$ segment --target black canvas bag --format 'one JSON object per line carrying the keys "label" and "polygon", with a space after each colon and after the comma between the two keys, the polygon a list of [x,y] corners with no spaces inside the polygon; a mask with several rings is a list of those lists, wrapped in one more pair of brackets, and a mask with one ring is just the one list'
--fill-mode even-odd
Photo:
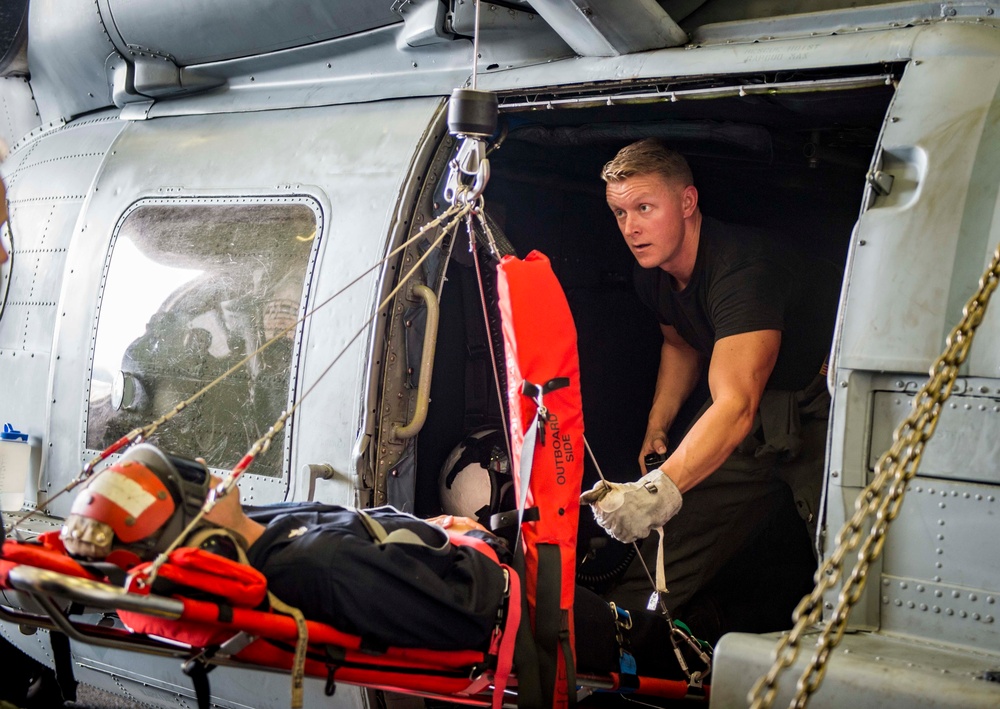
{"label": "black canvas bag", "polygon": [[445,530],[389,507],[363,511],[335,506],[311,504],[291,507],[275,506],[248,512],[252,518],[268,526],[263,536],[248,549],[248,561],[266,576],[269,590],[285,602],[299,608],[308,619],[324,622],[342,631],[360,636],[366,648],[376,652],[389,646],[440,650],[487,649],[502,607],[505,584],[504,571],[493,558],[471,547],[450,544]]}

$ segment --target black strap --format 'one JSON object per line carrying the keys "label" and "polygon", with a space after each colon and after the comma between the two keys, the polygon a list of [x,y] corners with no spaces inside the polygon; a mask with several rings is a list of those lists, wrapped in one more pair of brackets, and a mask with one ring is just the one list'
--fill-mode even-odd
{"label": "black strap", "polygon": [[535,633],[544,707],[552,707],[557,677],[558,660],[562,622],[560,610],[561,578],[560,547],[553,544],[537,544],[538,572],[536,587]]}
{"label": "black strap", "polygon": [[70,648],[69,638],[62,632],[50,631],[50,642],[53,655],[56,680],[64,702],[75,702],[77,683],[74,676]]}
{"label": "black strap", "polygon": [[221,602],[217,604],[217,617],[219,622],[230,624],[233,622],[234,614],[234,610],[233,606],[227,603]]}
{"label": "black strap", "polygon": [[325,696],[329,697],[333,697],[336,691],[336,685],[335,676],[338,666],[331,664],[327,666],[327,676],[324,691]]}
{"label": "black strap", "polygon": [[[545,425],[548,420],[548,411],[544,403],[544,396],[551,392],[569,386],[570,380],[566,377],[558,377],[540,385],[524,380],[522,384],[522,394],[534,400],[537,408],[536,419],[536,427],[538,445],[545,446]],[[523,467],[524,450],[522,448],[522,465]]]}
{"label": "black strap", "polygon": [[573,650],[571,643],[571,638],[569,620],[569,611],[563,609],[560,614],[561,625],[559,635],[559,639],[562,650],[566,671],[566,688],[568,700],[568,707],[572,708],[576,707],[576,687],[577,683]]}
{"label": "black strap", "polygon": [[121,586],[126,586],[127,574],[123,569],[115,564],[108,562],[87,562],[78,560],[79,564],[88,571],[96,575],[106,577],[112,585]]}
{"label": "black strap", "polygon": [[184,663],[183,668],[183,672],[191,678],[197,701],[198,709],[211,709],[210,698],[210,684],[208,678],[208,672],[212,668],[198,658],[195,658]]}
{"label": "black strap", "polygon": [[366,635],[361,635],[359,643],[358,650],[363,653],[371,655],[385,655],[389,648],[389,644],[384,640],[375,637],[371,637]]}
{"label": "black strap", "polygon": [[525,380],[522,386],[522,393],[525,395],[537,400],[542,396],[558,389],[568,386],[570,382],[569,377],[556,377],[541,385],[537,385]]}
{"label": "black strap", "polygon": [[[527,596],[527,592],[521,592],[522,613],[515,640],[514,664],[517,678],[517,706],[526,709],[537,709],[544,706],[542,698],[542,688],[535,641],[531,627]],[[522,579],[526,578],[524,571],[525,564],[523,549],[519,544],[516,550],[513,566],[516,572]]]}
{"label": "black strap", "polygon": [[[489,517],[489,528],[495,532],[511,527],[517,524],[518,520],[518,510],[514,509],[494,514]],[[525,510],[522,519],[523,522],[534,522],[540,520],[540,511],[538,507],[533,507]]]}
{"label": "black strap", "polygon": [[619,675],[618,691],[623,693],[637,691],[640,687],[640,681],[638,675],[622,672]]}

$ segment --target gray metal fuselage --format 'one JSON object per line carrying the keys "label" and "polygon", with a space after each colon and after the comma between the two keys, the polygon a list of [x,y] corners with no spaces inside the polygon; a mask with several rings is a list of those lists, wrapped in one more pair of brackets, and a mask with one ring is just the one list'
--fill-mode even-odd
{"label": "gray metal fuselage", "polygon": [[[443,181],[457,142],[446,131],[447,96],[471,81],[472,2],[326,3],[298,0],[277,13],[263,0],[247,4],[238,20],[216,3],[191,0],[182,10],[148,0],[33,0],[28,13],[27,77],[11,62],[0,85],[4,114],[0,134],[13,148],[0,170],[9,191],[10,227],[1,238],[13,258],[0,267],[0,419],[29,434],[36,453],[24,481],[24,509],[44,508],[31,531],[57,529],[72,499],[49,499],[124,428],[147,423],[275,332],[274,313],[312,314],[266,357],[258,356],[220,394],[184,411],[163,432],[179,454],[217,456],[209,464],[226,471],[284,408],[308,395],[269,455],[240,482],[244,503],[314,500],[345,505],[389,504],[424,515],[437,511],[437,471],[464,433],[469,404],[462,288],[455,263],[467,243],[426,261],[383,312],[377,308],[423,253],[424,242],[393,251],[441,212]],[[477,86],[499,94],[502,135],[484,202],[522,255],[534,247],[550,255],[578,322],[588,437],[604,467],[634,465],[647,410],[658,345],[627,287],[632,261],[608,212],[597,171],[626,142],[652,134],[672,139],[692,163],[705,211],[736,222],[775,228],[846,269],[827,381],[834,400],[827,439],[821,552],[828,557],[853,506],[1000,241],[1000,28],[994,19],[1000,5],[898,3],[780,15],[766,3],[703,3],[669,15],[671,3],[594,1],[589,16],[568,0],[482,6]],[[1000,553],[993,542],[1000,532],[1000,309],[987,314],[863,596],[812,706],[997,706],[1000,686],[978,678],[1000,668]],[[194,700],[177,662],[73,643],[78,678],[161,707]],[[724,637],[713,680],[712,706],[737,706],[767,667],[775,636]],[[219,706],[284,706],[288,679],[276,672],[221,668],[211,676]],[[395,436],[418,406],[424,303],[412,286],[428,285],[441,303],[428,420],[418,437]],[[46,632],[23,636],[11,623],[0,623],[2,636],[51,665]],[[367,707],[372,694],[346,686],[327,700],[318,681],[308,683],[308,701]],[[795,682],[785,679],[778,701],[787,701]],[[24,600],[5,592],[1,602],[17,607]],[[4,509],[5,523],[24,512]]]}

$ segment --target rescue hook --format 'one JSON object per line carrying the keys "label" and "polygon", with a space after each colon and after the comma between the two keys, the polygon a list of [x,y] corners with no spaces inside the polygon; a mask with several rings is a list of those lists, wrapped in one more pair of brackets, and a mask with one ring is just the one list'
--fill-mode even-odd
{"label": "rescue hook", "polygon": [[458,88],[453,91],[449,102],[448,125],[450,134],[464,140],[455,157],[449,164],[450,169],[444,193],[445,199],[452,204],[472,204],[479,199],[489,179],[489,162],[486,156],[486,141],[496,133],[498,122],[498,101],[495,93],[480,90]]}

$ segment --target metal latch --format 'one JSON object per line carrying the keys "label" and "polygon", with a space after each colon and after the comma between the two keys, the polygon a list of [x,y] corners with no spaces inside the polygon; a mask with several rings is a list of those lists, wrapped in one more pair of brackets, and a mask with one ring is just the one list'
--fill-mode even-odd
{"label": "metal latch", "polygon": [[881,170],[872,170],[866,176],[866,180],[878,196],[887,196],[891,191],[894,179],[894,176]]}

